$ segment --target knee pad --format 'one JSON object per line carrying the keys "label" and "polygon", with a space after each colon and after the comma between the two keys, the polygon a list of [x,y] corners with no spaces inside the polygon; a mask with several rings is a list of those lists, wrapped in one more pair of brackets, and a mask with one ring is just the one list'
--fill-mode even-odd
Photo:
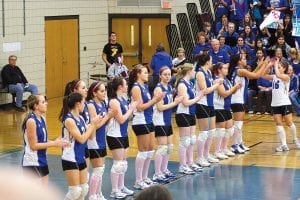
{"label": "knee pad", "polygon": [[125,173],[126,172],[128,168],[128,164],[127,160],[123,160],[123,166],[124,164],[123,173]]}
{"label": "knee pad", "polygon": [[89,185],[86,183],[80,185],[81,189],[82,189],[80,197],[81,195],[82,199],[85,199],[85,197],[88,193],[89,189]]}
{"label": "knee pad", "polygon": [[213,130],[209,130],[208,133],[208,138],[211,138],[216,137],[216,129],[211,129]]}
{"label": "knee pad", "polygon": [[173,152],[174,146],[173,144],[168,144],[168,149],[167,153],[170,154]]}
{"label": "knee pad", "polygon": [[180,139],[180,143],[179,141],[180,146],[185,147],[185,148],[189,147],[191,142],[190,141],[190,136],[181,136]]}
{"label": "knee pad", "polygon": [[225,135],[225,128],[217,128],[216,131],[216,137],[224,137]]}
{"label": "knee pad", "polygon": [[157,148],[156,154],[163,156],[167,154],[168,152],[168,146],[166,145],[158,145],[158,150]]}
{"label": "knee pad", "polygon": [[83,189],[79,186],[69,186],[68,192],[66,196],[68,198],[72,200],[76,200],[80,197],[82,190]]}
{"label": "knee pad", "polygon": [[143,160],[147,159],[148,155],[148,152],[147,151],[143,151],[143,152],[138,151],[137,158],[143,159]]}
{"label": "knee pad", "polygon": [[122,174],[125,169],[125,166],[123,160],[114,160],[113,163],[111,170],[111,172],[119,174]]}
{"label": "knee pad", "polygon": [[104,172],[104,167],[96,167],[98,168],[93,168],[93,175],[100,177],[102,177],[102,176]]}
{"label": "knee pad", "polygon": [[206,140],[208,137],[208,132],[206,131],[200,131],[199,133],[198,140],[202,142],[206,141]]}
{"label": "knee pad", "polygon": [[234,128],[232,127],[228,129],[225,129],[225,137],[230,138],[228,137],[232,137],[234,132]]}
{"label": "knee pad", "polygon": [[196,136],[194,133],[192,136],[191,134],[190,141],[191,146],[192,145],[196,144]]}
{"label": "knee pad", "polygon": [[240,130],[242,130],[243,125],[243,121],[234,121],[234,127]]}
{"label": "knee pad", "polygon": [[148,150],[147,157],[149,159],[151,159],[153,156],[155,151],[153,150],[149,151]]}

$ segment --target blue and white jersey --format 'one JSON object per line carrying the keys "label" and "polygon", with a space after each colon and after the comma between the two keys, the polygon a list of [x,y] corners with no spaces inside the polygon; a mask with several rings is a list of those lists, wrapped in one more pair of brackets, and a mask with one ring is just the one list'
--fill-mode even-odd
{"label": "blue and white jersey", "polygon": [[[24,127],[23,127],[24,147],[24,152],[22,164],[24,166],[38,166],[42,167],[47,165],[46,149],[42,149],[40,150],[34,151],[30,148],[27,130],[26,124],[27,120]],[[34,120],[36,125],[36,129],[37,143],[46,143],[48,139],[47,138],[47,131],[46,124],[44,118],[44,117],[39,118],[32,112],[29,117],[28,119],[32,119]]]}
{"label": "blue and white jersey", "polygon": [[236,66],[232,75],[232,79],[231,81],[234,86],[236,82],[237,83],[242,83],[242,87],[235,92],[232,96],[231,103],[234,104],[245,104],[248,93],[248,85],[249,81],[247,77],[242,77],[238,75],[238,70],[241,69],[237,66]]}
{"label": "blue and white jersey", "polygon": [[[171,126],[172,110],[172,108],[163,111],[159,111],[157,107],[157,105],[154,106],[153,122],[155,126]],[[166,87],[165,87],[160,83],[158,83],[156,87],[157,87],[161,88],[162,92],[166,93],[166,95],[163,100],[163,103],[164,105],[169,104],[173,102],[173,91],[171,86],[169,85]]]}
{"label": "blue and white jersey", "polygon": [[289,89],[290,81],[284,81],[280,79],[275,75],[273,75],[272,88],[272,97],[271,106],[274,107],[287,105],[291,105],[291,102],[289,96]]}
{"label": "blue and white jersey", "polygon": [[[126,120],[123,124],[119,124],[117,120],[115,118],[111,118],[108,123],[107,126],[107,136],[114,137],[127,137],[128,135],[128,123],[129,119]],[[119,101],[122,114],[123,115],[127,113],[128,109],[128,101],[123,97],[118,97],[115,99]]]}
{"label": "blue and white jersey", "polygon": [[[220,95],[216,89],[214,92],[214,108],[217,110],[230,110],[231,100],[232,95],[230,95],[225,98]],[[223,85],[225,90],[227,91],[231,89],[232,87],[232,85],[229,80],[225,77],[224,80]]]}
{"label": "blue and white jersey", "polygon": [[[176,114],[182,114],[195,115],[196,105],[197,104],[190,105],[192,106],[187,106],[187,107],[182,104],[184,103],[179,103],[177,109]],[[187,89],[187,94],[189,98],[190,99],[194,99],[196,95],[193,83],[192,82],[188,82],[183,79],[181,79],[178,84],[178,87],[180,84],[184,84]]]}
{"label": "blue and white jersey", "polygon": [[79,114],[84,118],[86,124],[89,124],[90,122],[90,118],[88,108],[88,104],[86,101],[84,104],[84,109],[82,113]]}
{"label": "blue and white jersey", "polygon": [[[213,84],[213,80],[211,72],[208,69],[207,71],[200,67],[196,73],[196,77],[198,73],[203,73],[203,75],[204,75],[207,88],[211,87]],[[207,106],[213,106],[214,92],[212,92],[202,97],[197,103],[198,104],[204,105]],[[200,92],[200,88],[197,82],[196,87],[196,94],[198,97]]]}
{"label": "blue and white jersey", "polygon": [[[88,139],[87,143],[88,149],[105,149],[106,147],[106,124],[103,124],[101,127],[96,130],[96,134],[94,138],[92,139]],[[99,115],[103,117],[107,114],[107,109],[106,105],[104,101],[102,101],[98,104],[95,100],[90,100],[89,103],[93,105],[95,108],[97,115]]]}
{"label": "blue and white jersey", "polygon": [[82,116],[80,114],[79,118],[75,118],[70,112],[64,117],[63,121],[62,134],[62,138],[70,142],[70,146],[64,147],[63,146],[62,155],[62,160],[79,163],[79,164],[84,163],[85,163],[85,155],[86,143],[82,144],[75,140],[74,138],[69,131],[65,126],[65,121],[70,118],[75,121],[77,127],[80,133],[82,134],[87,131],[86,130],[85,122]]}
{"label": "blue and white jersey", "polygon": [[[146,124],[150,124],[154,121],[152,121],[153,113],[153,106],[151,106],[149,107],[143,111],[139,112],[138,112],[136,108],[133,113],[133,120],[132,125],[139,125]],[[147,85],[146,84],[143,86],[136,82],[133,85],[133,87],[139,87],[139,90],[140,88],[143,104],[144,104],[150,101],[151,100],[151,96]]]}

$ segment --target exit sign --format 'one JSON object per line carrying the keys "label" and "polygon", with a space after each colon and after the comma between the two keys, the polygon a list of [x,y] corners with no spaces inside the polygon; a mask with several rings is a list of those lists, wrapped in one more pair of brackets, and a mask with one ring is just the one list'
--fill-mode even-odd
{"label": "exit sign", "polygon": [[169,1],[161,0],[161,7],[164,9],[171,9],[172,5],[171,7],[171,2]]}

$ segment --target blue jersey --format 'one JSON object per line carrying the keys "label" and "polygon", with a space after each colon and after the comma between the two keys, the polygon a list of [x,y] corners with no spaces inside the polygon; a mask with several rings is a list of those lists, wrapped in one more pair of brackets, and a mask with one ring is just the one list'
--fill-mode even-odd
{"label": "blue jersey", "polygon": [[[187,107],[182,104],[184,103],[179,103],[177,109],[176,113],[178,114],[182,114],[195,115],[196,105],[196,104],[191,105]],[[195,92],[194,86],[192,82],[188,82],[183,79],[181,79],[177,85],[184,84],[187,89],[187,94],[189,98],[190,99],[194,99],[196,95]]]}
{"label": "blue jersey", "polygon": [[80,114],[79,118],[75,118],[70,112],[64,117],[63,121],[62,136],[65,140],[66,140],[70,142],[70,146],[64,147],[62,153],[62,160],[79,163],[80,164],[85,163],[85,155],[86,143],[82,144],[75,140],[73,136],[71,135],[69,131],[65,126],[65,121],[70,118],[71,119],[76,123],[77,128],[82,135],[86,131],[85,122],[82,116]]}
{"label": "blue jersey", "polygon": [[[128,135],[128,120],[129,122],[128,118],[124,123],[120,124],[119,124],[115,118],[111,118],[109,122],[108,121],[107,130],[107,136],[114,137],[127,137]],[[122,114],[123,115],[127,113],[128,109],[128,101],[123,97],[118,97],[115,99],[119,101]]]}
{"label": "blue jersey", "polygon": [[[153,111],[153,106],[151,106],[149,107],[143,111],[138,112],[137,109],[134,110],[133,115],[133,120],[132,125],[150,124],[152,123]],[[142,100],[143,105],[151,100],[151,96],[149,92],[148,85],[144,84],[146,85],[143,86],[138,83],[136,81],[133,85],[133,87],[139,87],[139,88],[141,92]]]}
{"label": "blue jersey", "polygon": [[[24,166],[46,166],[47,164],[46,149],[42,149],[40,150],[34,151],[30,148],[27,130],[26,124],[27,120],[24,127],[23,127],[24,147],[24,152],[22,164]],[[32,112],[29,116],[28,120],[29,119],[33,119],[34,120],[36,125],[36,129],[37,143],[46,143],[47,141],[47,130],[45,121],[43,117],[39,118]]]}
{"label": "blue jersey", "polygon": [[[198,73],[203,73],[205,77],[205,80],[207,88],[211,87],[213,84],[213,80],[211,72],[209,70],[205,71],[204,69],[200,67],[197,72],[196,75],[196,77]],[[203,97],[196,103],[201,104],[207,106],[213,106],[214,92],[210,92],[212,93],[207,94]],[[198,96],[200,92],[200,90],[199,86],[197,83],[196,86],[196,92]]]}
{"label": "blue jersey", "polygon": [[89,124],[90,122],[90,118],[88,109],[88,105],[86,101],[84,104],[84,109],[82,113],[79,114],[84,118],[86,124]]}
{"label": "blue jersey", "polygon": [[[154,107],[153,122],[155,126],[171,126],[172,110],[172,108],[162,111],[159,111],[156,105]],[[173,91],[171,86],[169,84],[166,89],[161,83],[158,83],[156,87],[157,87],[161,88],[162,92],[166,93],[166,95],[163,100],[163,103],[164,105],[169,104],[173,102]]]}
{"label": "blue jersey", "polygon": [[[105,149],[106,147],[106,126],[104,123],[101,127],[96,130],[96,134],[94,138],[90,140],[90,138],[87,143],[88,149]],[[93,105],[95,108],[97,115],[99,115],[103,117],[107,114],[107,109],[106,105],[104,101],[102,101],[98,104],[95,100],[90,100],[89,103]]]}

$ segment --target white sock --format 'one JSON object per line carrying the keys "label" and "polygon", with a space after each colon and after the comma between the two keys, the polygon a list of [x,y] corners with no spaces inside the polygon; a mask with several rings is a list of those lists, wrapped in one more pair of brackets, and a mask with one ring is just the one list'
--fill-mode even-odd
{"label": "white sock", "polygon": [[286,136],[285,131],[283,127],[284,126],[276,126],[276,130],[279,137],[282,145],[287,145],[286,140]]}
{"label": "white sock", "polygon": [[297,132],[295,124],[294,123],[290,126],[289,126],[291,134],[292,134],[293,138],[293,140],[297,140],[298,139],[297,134]]}

